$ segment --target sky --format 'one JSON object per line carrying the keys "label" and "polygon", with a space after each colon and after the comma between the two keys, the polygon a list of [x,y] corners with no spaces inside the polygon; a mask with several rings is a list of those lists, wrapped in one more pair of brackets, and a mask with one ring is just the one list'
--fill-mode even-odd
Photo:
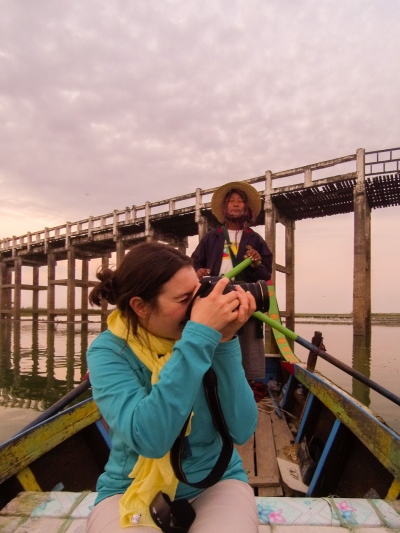
{"label": "sky", "polygon": [[[211,0],[68,0],[0,0],[0,194],[0,239],[87,218],[149,201],[154,202],[231,182],[263,175],[266,170],[276,172],[355,153],[359,147],[368,151],[400,147],[398,111],[400,98],[399,54],[400,44],[398,0]],[[296,222],[296,312],[351,312],[353,272],[353,214]],[[398,280],[400,206],[372,211],[372,312],[400,312],[400,284]],[[277,291],[282,295],[284,283],[277,277]],[[278,263],[283,251],[277,250]]]}

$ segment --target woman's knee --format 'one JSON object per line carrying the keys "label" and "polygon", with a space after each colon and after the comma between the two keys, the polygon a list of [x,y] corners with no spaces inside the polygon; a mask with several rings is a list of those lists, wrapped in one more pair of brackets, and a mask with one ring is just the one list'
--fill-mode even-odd
{"label": "woman's knee", "polygon": [[254,493],[251,487],[246,483],[236,480],[226,480],[220,482],[206,490],[198,497],[194,500],[192,504],[196,512],[196,517],[195,521],[190,529],[190,533],[257,533],[259,523]]}

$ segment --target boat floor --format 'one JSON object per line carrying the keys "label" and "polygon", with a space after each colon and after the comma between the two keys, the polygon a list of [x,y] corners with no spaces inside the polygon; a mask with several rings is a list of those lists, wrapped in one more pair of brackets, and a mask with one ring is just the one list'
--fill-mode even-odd
{"label": "boat floor", "polygon": [[308,488],[302,481],[299,467],[297,463],[297,451],[293,435],[288,426],[286,419],[281,411],[271,409],[269,402],[265,404],[259,402],[259,417],[256,432],[245,445],[237,446],[238,451],[249,479],[249,483],[254,489],[256,496],[301,496],[306,494]]}
{"label": "boat floor", "polygon": [[[287,425],[285,418],[279,416],[277,411],[270,412],[264,411],[261,403],[257,430],[254,435],[245,445],[237,447],[248,475],[250,483],[254,489],[259,518],[259,533],[272,533],[279,529],[279,533],[342,533],[345,529],[353,531],[355,527],[359,533],[368,533],[400,530],[400,501],[388,502],[378,499],[370,500],[358,498],[314,498],[305,496],[307,487],[302,483],[298,465],[295,463],[293,436]],[[0,533],[9,533],[84,533],[86,528],[86,520],[93,506],[96,495],[94,492],[72,492],[55,491],[51,492],[22,492],[0,511]]]}

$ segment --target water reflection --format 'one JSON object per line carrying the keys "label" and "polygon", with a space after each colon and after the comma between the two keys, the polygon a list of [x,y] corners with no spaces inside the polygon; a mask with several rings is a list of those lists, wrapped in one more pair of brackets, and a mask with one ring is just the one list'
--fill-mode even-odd
{"label": "water reflection", "polygon": [[16,388],[20,386],[20,356],[21,358],[20,351],[21,347],[20,343],[21,331],[21,325],[19,321],[14,324],[13,347],[13,361],[14,373],[13,371],[14,379],[13,384]]}
{"label": "water reflection", "polygon": [[[20,407],[42,411],[54,403],[81,382],[82,378],[86,373],[86,353],[90,344],[105,326],[99,322],[72,323],[36,321],[15,321],[5,320],[0,322],[0,414],[6,407]],[[399,395],[400,371],[400,357],[397,348],[400,343],[400,327],[372,326],[372,338],[353,337],[351,325],[335,324],[325,324],[323,334],[326,350],[347,365],[352,367],[394,393]],[[400,433],[400,408],[348,375],[319,358],[316,369],[340,387],[352,394],[357,400],[380,414],[393,429]],[[300,324],[298,328],[302,337],[312,339],[316,324]],[[296,344],[295,353],[302,361],[307,362],[308,351]],[[82,398],[91,395],[88,390]],[[6,414],[4,420],[8,421],[10,416]]]}
{"label": "water reflection", "polygon": [[[353,355],[352,366],[354,370],[356,370],[365,376],[369,378],[371,377],[371,335],[367,335],[363,336],[353,336]],[[352,390],[352,395],[365,406],[369,407],[371,402],[370,395],[370,388],[353,377]]]}
{"label": "water reflection", "polygon": [[6,355],[11,353],[12,327],[10,322],[2,324],[4,325],[0,326],[0,387],[4,386],[3,385],[1,377],[4,373],[9,372],[12,367],[10,357]]}
{"label": "water reflection", "polygon": [[74,383],[74,372],[75,354],[74,350],[75,346],[75,327],[74,323],[69,323],[67,326],[67,355],[66,378],[67,390],[72,390]]}
{"label": "water reflection", "polygon": [[47,375],[46,390],[50,390],[54,387],[55,381],[54,375],[55,361],[54,362],[55,354],[55,325],[52,321],[47,324],[47,350],[46,373]]}
{"label": "water reflection", "polygon": [[87,370],[86,363],[86,352],[88,348],[90,336],[95,337],[100,331],[100,323],[84,324],[44,322],[34,321],[0,321],[0,406],[7,407],[16,406],[21,407],[28,406],[39,411],[44,410],[80,383]]}

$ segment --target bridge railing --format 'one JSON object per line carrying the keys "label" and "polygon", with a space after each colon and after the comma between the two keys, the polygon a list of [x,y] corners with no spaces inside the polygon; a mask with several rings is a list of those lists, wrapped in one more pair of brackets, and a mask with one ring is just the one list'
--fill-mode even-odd
{"label": "bridge railing", "polygon": [[365,153],[365,175],[368,176],[380,175],[390,173],[400,173],[400,148],[393,148],[390,149],[374,151]]}
{"label": "bridge railing", "polygon": [[[153,202],[146,202],[145,205],[128,207],[108,213],[73,222],[66,222],[65,224],[53,227],[47,227],[42,230],[34,232],[28,232],[23,235],[0,239],[0,255],[2,251],[15,250],[24,248],[28,250],[32,247],[45,244],[50,241],[55,241],[59,239],[64,239],[68,242],[70,238],[85,234],[90,238],[95,233],[107,232],[111,230],[115,238],[117,238],[119,228],[125,226],[143,222],[147,219],[161,215],[172,215],[183,212],[186,208],[192,211],[197,202],[198,204],[198,195],[196,191],[188,194],[161,201]],[[211,195],[214,189],[202,190],[201,198]]]}

